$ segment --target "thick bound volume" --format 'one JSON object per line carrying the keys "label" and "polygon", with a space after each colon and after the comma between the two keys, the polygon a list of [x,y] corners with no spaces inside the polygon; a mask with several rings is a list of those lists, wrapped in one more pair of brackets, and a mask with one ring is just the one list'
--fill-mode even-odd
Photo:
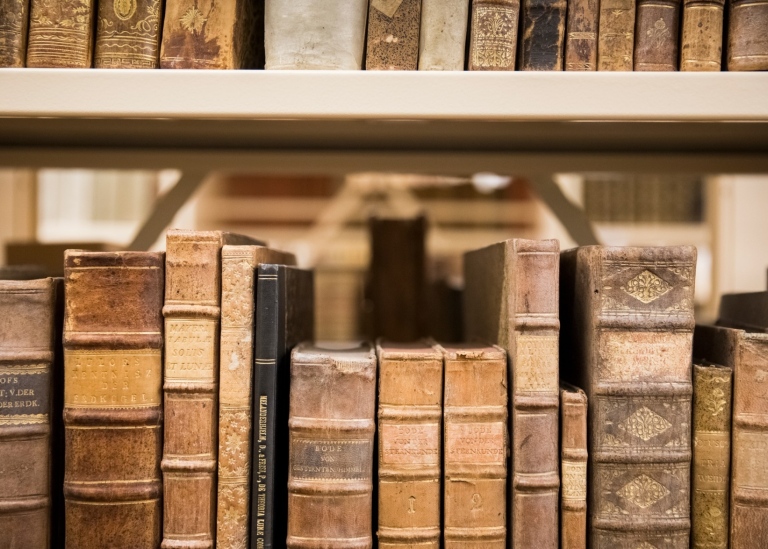
{"label": "thick bound volume", "polygon": [[25,66],[29,12],[29,0],[0,0],[0,67],[13,67],[17,68]]}
{"label": "thick bound volume", "polygon": [[370,0],[367,35],[366,64],[366,70],[416,70],[418,65],[419,35],[421,20],[422,0]]}
{"label": "thick bound volume", "polygon": [[372,492],[373,446],[375,427],[376,355],[368,343],[352,349],[324,349],[305,342],[293,349],[291,361],[290,414],[289,424],[290,438],[288,494],[288,525],[287,548],[292,549],[326,548],[367,549],[372,548]]}
{"label": "thick bound volume", "polygon": [[252,547],[282,547],[286,538],[288,509],[286,487],[288,480],[288,409],[290,373],[290,352],[299,342],[313,338],[314,304],[313,272],[283,265],[263,264],[258,267],[255,332],[253,408],[258,428],[253,432],[254,463],[257,464],[252,475],[251,528]]}
{"label": "thick bound volume", "polygon": [[0,281],[0,531],[9,548],[47,549],[62,534],[53,529],[52,501],[60,491],[61,478],[51,470],[60,470],[63,453],[58,443],[61,434],[58,430],[61,411],[61,366],[60,339],[56,334],[61,328],[59,305],[63,294],[61,279],[48,278],[31,281]]}
{"label": "thick bound volume", "polygon": [[249,523],[251,495],[251,476],[253,397],[253,344],[256,270],[261,263],[296,263],[292,255],[260,246],[226,246],[222,246],[222,287],[219,385],[218,492],[216,542],[219,549],[240,549],[250,546]]}
{"label": "thick bound volume", "polygon": [[168,230],[167,239],[165,302],[162,311],[165,321],[164,401],[165,423],[162,467],[164,495],[163,549],[213,549],[216,526],[216,486],[218,415],[219,330],[221,294],[221,249],[224,244],[257,245],[261,243],[240,235],[217,231],[200,231]]}
{"label": "thick bound volume", "polygon": [[518,22],[520,7],[520,0],[472,0],[471,14],[468,70],[500,70],[511,71],[515,70],[517,40],[518,36]]}
{"label": "thick bound volume", "polygon": [[129,68],[152,69],[158,67],[159,55],[160,23],[162,16],[163,1],[159,0],[115,0],[99,2],[97,19],[94,64],[95,68]]}
{"label": "thick bound volume", "polygon": [[443,390],[443,357],[439,348],[423,343],[401,344],[378,342],[377,351],[379,362],[378,443],[378,542],[379,549],[406,548],[416,547],[438,549],[441,535],[441,434]]}
{"label": "thick bound volume", "polygon": [[467,344],[443,348],[445,365],[444,416],[444,521],[444,549],[479,547],[489,549],[504,549],[506,545],[506,530],[507,434],[507,371],[506,354],[501,348]]}
{"label": "thick bound volume", "polygon": [[521,52],[520,70],[563,71],[563,60],[567,4],[566,0],[522,0],[522,7]]}
{"label": "thick bound volume", "polygon": [[441,70],[464,71],[469,4],[468,0],[422,0],[422,11],[419,44],[418,70]]}
{"label": "thick bound volume", "polygon": [[599,0],[573,0],[568,2],[567,25],[567,30],[565,42],[565,71],[597,71]]}
{"label": "thick bound volume", "polygon": [[66,547],[70,549],[156,549],[160,543],[163,495],[160,465],[162,442],[162,356],[163,340],[161,308],[164,282],[162,253],[142,252],[91,252],[68,250],[65,254],[64,394]]}
{"label": "thick bound volume", "polygon": [[557,549],[559,534],[559,453],[558,449],[559,393],[558,354],[558,289],[559,245],[557,240],[535,240],[511,239],[464,255],[465,290],[464,295],[466,340],[493,341],[508,352],[511,405],[511,434],[510,501],[509,520],[512,546]]}
{"label": "thick bound volume", "polygon": [[562,485],[560,506],[561,516],[561,549],[587,549],[587,468],[588,452],[587,435],[588,407],[586,394],[581,389],[566,383],[561,383],[560,397],[561,413],[561,481]]}
{"label": "thick bound volume", "polygon": [[721,296],[718,314],[718,325],[720,325],[758,332],[768,332],[768,291],[727,294]]}
{"label": "thick bound volume", "polygon": [[768,0],[734,0],[730,1],[728,36],[727,67],[728,71],[745,71],[768,70],[768,6]]}
{"label": "thick bound volume", "polygon": [[598,71],[633,71],[634,44],[635,40],[635,20],[636,0],[600,0],[600,8],[598,42]]}
{"label": "thick bound volume", "polygon": [[661,549],[689,549],[690,520],[691,404],[691,358],[696,251],[694,247],[614,247],[588,246],[563,252],[561,267],[561,316],[563,327],[561,353],[574,357],[572,370],[562,374],[582,385],[589,399],[589,545],[592,549],[654,547]]}
{"label": "thick bound volume", "polygon": [[678,49],[680,12],[681,0],[637,0],[636,31],[635,30],[636,41],[634,55],[634,71],[678,71]]}
{"label": "thick bound volume", "polygon": [[90,68],[92,63],[95,5],[95,0],[31,0],[26,67],[45,68]]}
{"label": "thick bound volume", "polygon": [[733,368],[728,366],[706,365],[693,365],[693,451],[692,474],[692,549],[728,549],[730,481],[730,463]]}
{"label": "thick bound volume", "polygon": [[683,12],[680,71],[721,71],[723,33],[724,8],[725,0],[683,0]]}

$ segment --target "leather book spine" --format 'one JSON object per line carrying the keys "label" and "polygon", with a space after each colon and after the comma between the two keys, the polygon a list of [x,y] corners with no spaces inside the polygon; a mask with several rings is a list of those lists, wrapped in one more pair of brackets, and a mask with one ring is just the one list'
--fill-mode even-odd
{"label": "leather book spine", "polygon": [[681,0],[638,0],[637,4],[636,27],[635,33],[636,37],[634,56],[634,71],[678,71],[678,59],[679,25]]}
{"label": "leather book spine", "polygon": [[56,2],[48,0],[31,0],[29,30],[26,63],[27,67],[42,68],[90,68],[92,63],[95,5],[95,0],[61,0]]}
{"label": "leather book spine", "polygon": [[728,71],[751,71],[768,70],[768,17],[768,0],[734,0],[730,2],[728,36],[727,65]]}
{"label": "leather book spine", "polygon": [[465,55],[469,10],[469,2],[465,0],[422,0],[422,11],[419,41],[418,66],[419,70],[438,70],[463,71],[465,66]]}
{"label": "leather book spine", "polygon": [[288,525],[287,548],[299,549],[342,547],[346,549],[369,549],[373,546],[372,525],[372,479],[375,418],[376,356],[368,344],[346,351],[318,349],[308,344],[301,344],[293,350],[291,361],[290,436],[288,498]]}
{"label": "leather book spine", "polygon": [[568,2],[567,29],[565,43],[565,71],[596,71],[597,67],[599,0],[572,0]]}
{"label": "leather book spine", "polygon": [[126,549],[156,549],[160,542],[163,498],[160,464],[162,441],[162,366],[163,330],[161,312],[164,281],[164,254],[152,252],[89,252],[69,249],[65,254],[64,389],[65,461],[64,485],[66,538],[66,549],[86,549],[107,547]]}
{"label": "leather book spine", "polygon": [[159,35],[163,4],[161,0],[113,0],[99,3],[96,32],[94,63],[95,68],[124,68],[153,69],[159,66]]}
{"label": "leather book spine", "polygon": [[366,58],[365,62],[366,70],[416,70],[418,65],[419,36],[421,20],[422,0],[371,0],[369,5]]}
{"label": "leather book spine", "polygon": [[633,64],[635,33],[636,0],[601,0],[600,5],[598,40],[598,71],[633,71]]}
{"label": "leather book spine", "polygon": [[52,483],[52,460],[60,460],[62,455],[54,455],[53,440],[54,418],[62,413],[54,408],[54,391],[59,390],[54,384],[54,368],[62,366],[56,363],[57,324],[57,294],[61,294],[60,278],[27,281],[0,281],[0,404],[0,528],[3,538],[10,540],[11,546],[33,549],[48,549],[51,539],[52,495],[61,488]]}
{"label": "leather book spine", "polygon": [[703,366],[694,365],[693,370],[693,451],[692,474],[692,549],[728,549],[729,516],[732,392],[733,369],[729,367]]}
{"label": "leather book spine", "polygon": [[564,40],[565,34],[567,4],[566,0],[523,0],[522,5],[521,53],[520,68],[527,71],[563,71]]}
{"label": "leather book spine", "polygon": [[441,535],[441,436],[443,381],[443,356],[435,347],[420,343],[409,345],[380,342],[377,347],[379,362],[378,437],[379,458],[378,475],[378,545],[380,549],[411,547],[438,549]]}
{"label": "leather book spine", "polygon": [[587,461],[588,457],[587,442],[587,397],[582,390],[572,386],[563,386],[560,393],[561,399],[561,473],[562,485],[560,506],[561,516],[561,549],[587,549]]}
{"label": "leather book spine", "polygon": [[721,71],[723,37],[724,9],[725,0],[683,0],[683,12],[680,71]]}
{"label": "leather book spine", "polygon": [[493,70],[514,71],[516,62],[516,51],[518,35],[518,26],[520,7],[520,0],[472,0],[471,13],[470,36],[468,70]]}
{"label": "leather book spine", "polygon": [[0,67],[19,68],[25,66],[29,17],[29,0],[0,0]]}

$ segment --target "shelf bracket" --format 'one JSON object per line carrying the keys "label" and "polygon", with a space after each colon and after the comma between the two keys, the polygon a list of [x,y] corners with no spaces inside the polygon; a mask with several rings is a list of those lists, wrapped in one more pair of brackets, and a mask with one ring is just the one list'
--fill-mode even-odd
{"label": "shelf bracket", "polygon": [[573,239],[579,246],[599,244],[591,223],[587,218],[583,209],[577,206],[566,197],[559,186],[550,175],[535,175],[528,179],[539,197],[550,209]]}

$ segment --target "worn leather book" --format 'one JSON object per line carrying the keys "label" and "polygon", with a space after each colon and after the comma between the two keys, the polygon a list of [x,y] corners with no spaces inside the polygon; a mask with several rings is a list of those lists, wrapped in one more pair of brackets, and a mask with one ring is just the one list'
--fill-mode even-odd
{"label": "worn leather book", "polygon": [[517,41],[518,37],[518,22],[520,7],[520,0],[472,0],[471,14],[468,70],[500,70],[511,71],[515,70]]}
{"label": "worn leather book", "polygon": [[365,64],[367,70],[416,70],[418,65],[419,37],[421,18],[422,0],[371,0],[369,6],[366,57]]}
{"label": "worn leather book", "polygon": [[566,0],[522,0],[522,28],[520,60],[520,70],[563,71],[564,45],[567,4]]}
{"label": "worn leather book", "polygon": [[222,286],[219,385],[218,485],[216,544],[219,549],[241,549],[250,546],[251,458],[252,454],[251,440],[253,409],[253,346],[256,268],[263,263],[295,264],[294,255],[259,246],[236,246],[224,245],[222,249]]}
{"label": "worn leather book", "polygon": [[403,344],[381,341],[376,345],[379,364],[378,409],[378,547],[382,549],[417,547],[439,549],[441,533],[441,435],[443,391],[443,356],[439,348],[426,342]]}
{"label": "worn leather book", "polygon": [[572,0],[568,2],[567,21],[567,31],[565,41],[565,71],[597,71],[599,0]]}
{"label": "worn leather book", "polygon": [[727,70],[732,71],[745,71],[768,70],[768,17],[768,0],[733,0],[730,2],[728,31]]}
{"label": "worn leather book", "polygon": [[721,71],[724,12],[725,0],[683,0],[683,12],[680,71]]}
{"label": "worn leather book", "polygon": [[376,374],[377,363],[374,349],[366,343],[354,348],[321,348],[303,342],[293,349],[291,358],[289,479],[288,484],[288,524],[287,547],[291,549],[328,548],[369,549],[373,544],[372,527],[373,487],[372,474],[374,450]]}
{"label": "worn leather book", "polygon": [[506,504],[508,440],[507,435],[507,370],[506,353],[499,347],[474,344],[457,344],[442,348],[445,365],[444,400],[444,548],[449,549],[480,547],[492,549],[506,548]]}
{"label": "worn leather book", "polygon": [[464,255],[465,292],[464,296],[466,340],[489,341],[503,347],[508,353],[511,409],[510,507],[508,521],[512,546],[557,549],[559,536],[559,447],[558,295],[559,244],[557,240],[537,240],[511,239]]}
{"label": "worn leather book", "polygon": [[708,365],[693,365],[693,442],[691,518],[692,522],[692,549],[728,549],[730,481],[730,457],[733,369],[728,366]]}
{"label": "worn leather book", "polygon": [[637,0],[637,6],[634,57],[634,71],[678,71],[678,59],[679,25],[681,0]]}
{"label": "worn leather book", "polygon": [[28,265],[8,265],[0,266],[0,280],[14,280],[19,281],[39,279],[47,277],[46,269],[40,265],[26,264]]}
{"label": "worn leather book", "polygon": [[163,337],[161,309],[164,280],[162,252],[89,252],[69,249],[65,254],[64,389],[66,549],[84,549],[108,547],[116,549],[156,549],[160,543],[163,495],[160,465],[162,442],[162,359]]}
{"label": "worn leather book", "polygon": [[252,546],[269,549],[283,546],[286,538],[288,506],[286,488],[288,478],[288,408],[290,373],[290,352],[299,342],[313,339],[314,305],[314,285],[313,272],[283,265],[261,264],[258,269],[254,364],[254,416],[258,418],[258,429],[253,435],[255,472],[252,478],[252,493],[256,494],[251,503],[251,528]]}
{"label": "worn leather book", "polygon": [[561,253],[561,353],[574,358],[564,365],[563,377],[583,387],[589,400],[589,546],[594,549],[632,549],[652,547],[659,549],[689,549],[690,525],[691,399],[691,358],[696,250],[693,246],[667,247],[620,247],[586,246]]}
{"label": "worn leather book", "polygon": [[164,495],[163,549],[213,549],[216,527],[216,477],[218,440],[219,350],[219,329],[221,294],[221,249],[223,245],[258,245],[262,243],[241,235],[218,231],[168,230],[166,241],[166,272],[165,300],[162,310],[165,321],[164,403],[165,425],[162,466]]}
{"label": "worn leather book", "polygon": [[718,313],[718,324],[725,326],[743,329],[749,331],[768,332],[768,291],[726,294],[721,296]]}
{"label": "worn leather book", "polygon": [[584,391],[568,383],[561,383],[560,396],[561,416],[560,420],[561,432],[561,481],[562,485],[560,505],[561,517],[560,529],[561,535],[560,549],[587,549],[587,473],[588,445],[587,441],[588,401]]}
{"label": "worn leather book", "polygon": [[418,65],[419,70],[440,70],[463,71],[465,66],[465,55],[468,20],[469,4],[468,0],[422,0],[422,10],[419,40]]}
{"label": "worn leather book", "polygon": [[159,67],[159,55],[160,23],[162,16],[163,2],[159,0],[114,0],[110,2],[99,2],[96,32],[94,63],[95,68],[130,68],[151,69]]}
{"label": "worn leather book", "polygon": [[30,0],[30,16],[26,66],[37,68],[90,68],[92,63],[95,5],[95,0]]}
{"label": "worn leather book", "polygon": [[0,0],[0,67],[25,67],[27,38],[29,18],[29,0]]}
{"label": "worn leather book", "polygon": [[600,0],[600,12],[598,28],[598,71],[633,71],[634,44],[635,40],[635,22],[636,0]]}
{"label": "worn leather book", "polygon": [[266,69],[360,70],[362,66],[368,8],[368,0],[265,0],[265,39]]}

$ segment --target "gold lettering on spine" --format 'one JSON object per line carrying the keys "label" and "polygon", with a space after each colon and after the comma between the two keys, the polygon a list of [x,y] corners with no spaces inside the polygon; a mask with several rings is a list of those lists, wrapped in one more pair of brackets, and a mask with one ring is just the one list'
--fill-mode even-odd
{"label": "gold lettering on spine", "polygon": [[541,336],[531,335],[518,335],[516,342],[514,381],[515,392],[558,394],[558,336],[554,335]]}
{"label": "gold lettering on spine", "polygon": [[165,378],[173,381],[192,382],[211,382],[215,381],[214,363],[216,358],[217,328],[217,321],[212,319],[204,319],[167,319],[165,337],[166,346],[165,369]]}
{"label": "gold lettering on spine", "polygon": [[457,464],[464,463],[503,464],[506,458],[505,442],[505,427],[503,422],[463,423],[447,422],[445,426],[445,452],[451,463]]}
{"label": "gold lettering on spine", "polygon": [[568,460],[562,460],[562,495],[564,500],[582,501],[586,498],[587,490],[587,463]]}
{"label": "gold lettering on spine", "polygon": [[440,461],[439,440],[439,426],[438,422],[426,424],[396,424],[388,423],[381,421],[379,427],[381,433],[380,437],[381,445],[381,464],[405,464],[438,465]]}

